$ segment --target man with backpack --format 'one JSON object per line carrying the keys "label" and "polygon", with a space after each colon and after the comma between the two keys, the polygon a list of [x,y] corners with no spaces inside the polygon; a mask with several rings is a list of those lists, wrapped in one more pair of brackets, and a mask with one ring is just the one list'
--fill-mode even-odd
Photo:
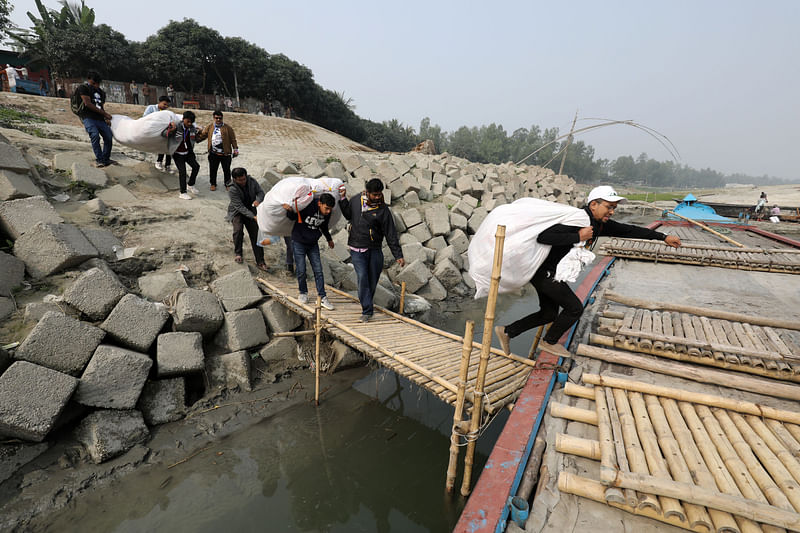
{"label": "man with backpack", "polygon": [[[107,94],[100,88],[101,77],[96,71],[90,71],[87,76],[87,83],[76,88],[71,100],[72,111],[80,118],[89,136],[96,159],[96,167],[101,168],[115,163],[110,157],[113,139],[110,125],[111,115],[103,109]],[[100,141],[101,137],[103,142],[102,149]]]}

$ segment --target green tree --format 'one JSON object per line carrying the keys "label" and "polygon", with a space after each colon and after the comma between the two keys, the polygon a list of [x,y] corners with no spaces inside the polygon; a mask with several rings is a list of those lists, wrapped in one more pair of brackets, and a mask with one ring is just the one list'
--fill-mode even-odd
{"label": "green tree", "polygon": [[0,0],[0,40],[4,39],[4,36],[8,34],[8,29],[11,28],[11,21],[9,16],[14,7],[6,0]]}

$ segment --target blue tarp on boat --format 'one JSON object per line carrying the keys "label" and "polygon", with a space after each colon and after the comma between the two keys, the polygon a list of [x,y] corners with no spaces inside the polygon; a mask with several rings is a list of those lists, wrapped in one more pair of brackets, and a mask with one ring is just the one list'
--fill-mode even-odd
{"label": "blue tarp on boat", "polygon": [[[682,202],[672,210],[676,213],[693,220],[726,223],[734,223],[734,220],[718,215],[713,208],[704,204],[698,202],[696,198],[690,193],[685,196]],[[676,220],[680,218],[667,214],[666,219]]]}

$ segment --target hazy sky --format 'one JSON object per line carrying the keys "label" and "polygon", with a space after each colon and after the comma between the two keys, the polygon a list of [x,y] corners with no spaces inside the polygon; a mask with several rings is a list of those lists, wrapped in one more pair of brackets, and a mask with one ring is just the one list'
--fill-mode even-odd
{"label": "hazy sky", "polygon": [[[800,0],[698,0],[624,1],[610,0],[534,1],[312,1],[298,2],[193,0],[189,2],[87,0],[99,23],[107,23],[133,40],[142,41],[169,21],[189,16],[227,36],[240,36],[273,53],[282,53],[312,69],[317,83],[353,98],[358,115],[377,121],[395,118],[417,129],[425,116],[449,132],[463,125],[502,124],[509,134],[519,127],[556,127],[566,133],[577,109],[579,116],[634,120],[667,135],[680,151],[681,162],[697,168],[800,179],[797,126],[800,118]],[[670,159],[667,151],[644,133],[626,126],[602,128],[578,138],[595,147],[597,157],[612,158],[643,153],[660,160]],[[26,11],[36,9],[33,0],[12,0],[14,22],[29,27]],[[58,8],[56,0],[44,0],[47,7]]]}

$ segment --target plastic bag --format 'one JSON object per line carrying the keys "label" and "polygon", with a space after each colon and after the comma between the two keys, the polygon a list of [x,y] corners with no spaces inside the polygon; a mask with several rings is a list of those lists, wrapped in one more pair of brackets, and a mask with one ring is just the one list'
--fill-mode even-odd
{"label": "plastic bag", "polygon": [[282,237],[277,236],[273,235],[269,235],[265,233],[259,229],[257,237],[257,244],[262,247],[268,246],[272,244],[275,244],[282,240]]}
{"label": "plastic bag", "polygon": [[176,114],[168,110],[164,110],[151,113],[138,119],[133,119],[124,115],[112,115],[111,128],[114,140],[124,145],[144,152],[172,154],[181,142],[175,138],[165,138],[161,134],[168,126],[170,122],[176,123],[181,120]]}
{"label": "plastic bag", "polygon": [[533,198],[522,198],[510,204],[501,205],[490,212],[473,237],[468,248],[469,274],[476,283],[475,299],[488,295],[493,263],[496,227],[504,224],[506,228],[499,293],[504,293],[516,291],[528,283],[549,253],[551,246],[538,243],[537,238],[542,231],[556,224],[563,224],[580,227],[590,226],[589,216],[584,210],[566,205]]}
{"label": "plastic bag", "polygon": [[596,255],[585,248],[585,241],[581,241],[574,246],[558,263],[554,277],[555,281],[575,282],[584,267],[594,261]]}
{"label": "plastic bag", "polygon": [[266,193],[264,201],[257,206],[257,220],[260,232],[266,235],[272,235],[281,237],[290,236],[296,219],[292,220],[287,217],[283,204],[289,204],[295,213],[299,212],[324,193],[329,193],[334,197],[336,204],[332,212],[328,227],[333,227],[342,216],[341,210],[337,208],[339,200],[338,189],[343,183],[340,179],[323,177],[318,179],[313,179],[301,176],[283,178]]}

